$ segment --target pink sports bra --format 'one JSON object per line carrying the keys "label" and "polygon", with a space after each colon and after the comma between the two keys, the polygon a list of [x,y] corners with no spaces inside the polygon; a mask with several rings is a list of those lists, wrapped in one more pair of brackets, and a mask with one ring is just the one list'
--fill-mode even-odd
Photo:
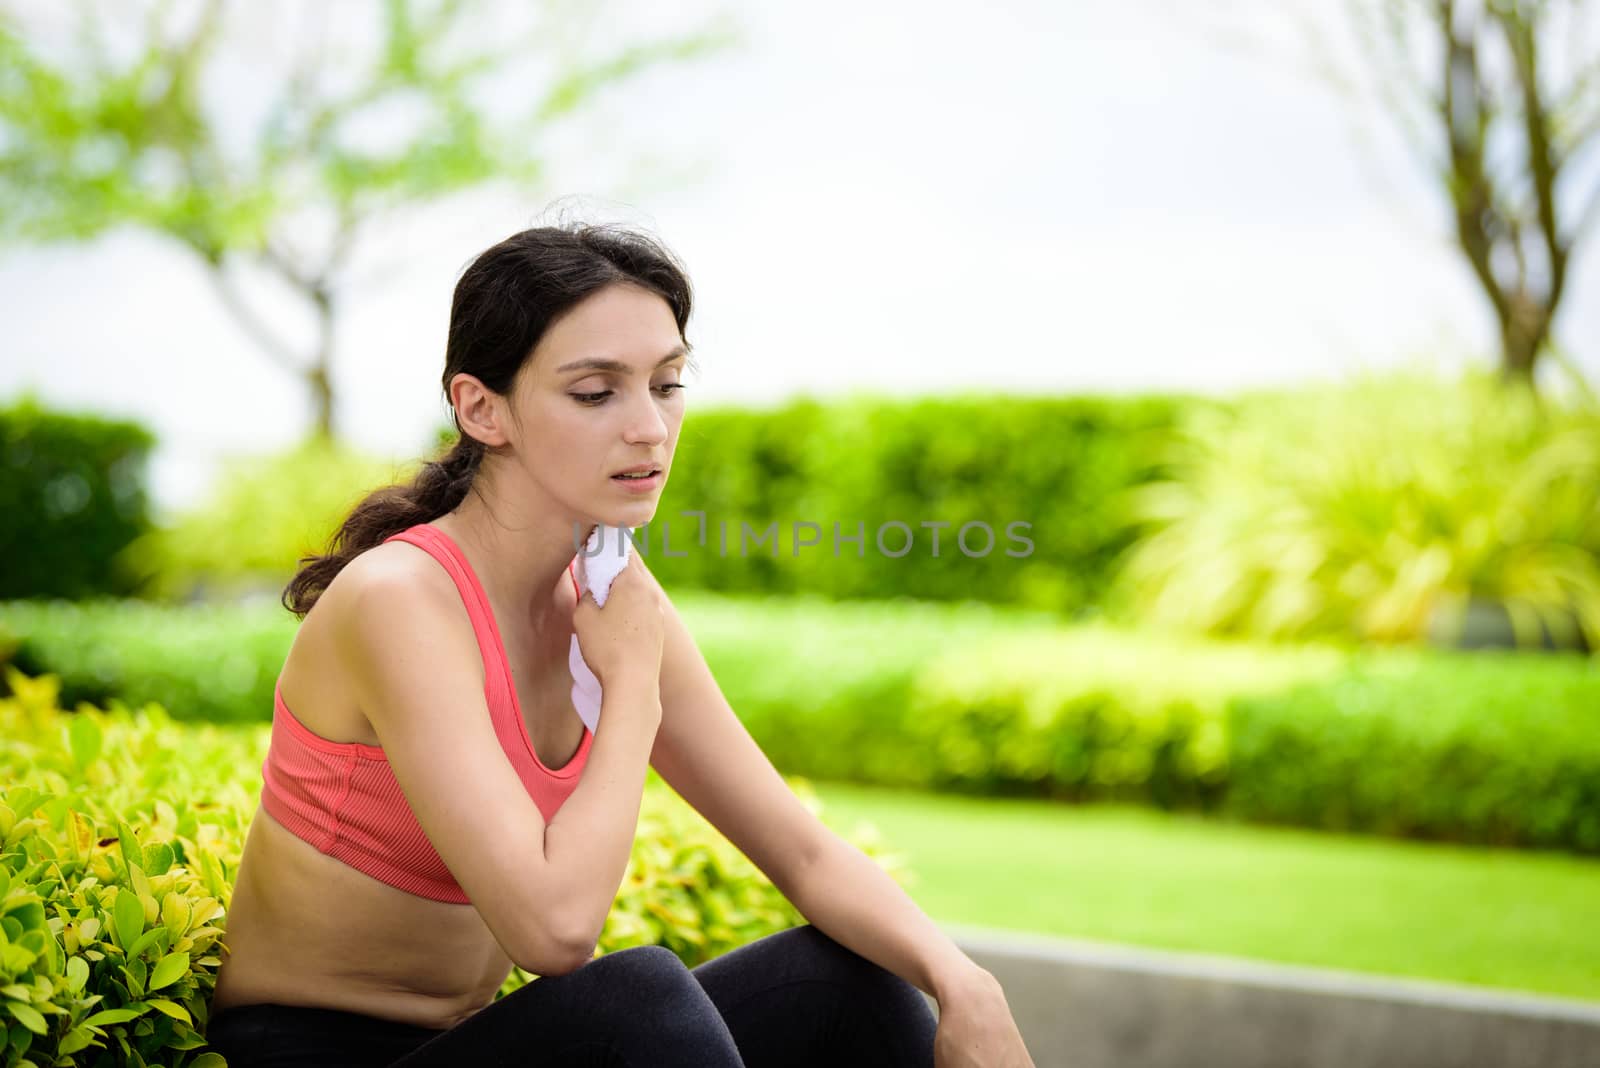
{"label": "pink sports bra", "polygon": [[[380,747],[356,742],[333,742],[315,734],[296,719],[276,686],[269,752],[263,764],[262,806],[283,826],[321,851],[391,886],[433,900],[455,903],[470,901],[421,828]],[[542,765],[527,733],[500,634],[484,590],[460,548],[440,530],[423,522],[384,540],[404,540],[425,550],[445,567],[462,595],[485,665],[485,692],[489,713],[503,752],[548,822],[577,785],[594,739],[588,728],[572,760],[557,770]]]}

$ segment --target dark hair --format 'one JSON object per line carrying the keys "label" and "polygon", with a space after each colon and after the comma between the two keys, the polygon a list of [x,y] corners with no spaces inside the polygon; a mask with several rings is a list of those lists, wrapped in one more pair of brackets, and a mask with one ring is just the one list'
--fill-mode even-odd
{"label": "dark hair", "polygon": [[[490,390],[505,396],[546,330],[562,314],[606,286],[619,283],[636,285],[660,295],[670,306],[683,339],[693,300],[687,272],[668,249],[648,235],[614,225],[567,224],[526,229],[482,252],[463,273],[454,288],[442,384],[448,404],[451,378],[462,372],[474,375]],[[464,432],[452,408],[458,439],[439,458],[428,461],[410,485],[391,485],[372,492],[355,507],[329,542],[328,553],[300,558],[301,568],[283,591],[282,604],[302,619],[343,567],[361,553],[395,533],[446,514],[466,498],[486,451],[495,451]]]}

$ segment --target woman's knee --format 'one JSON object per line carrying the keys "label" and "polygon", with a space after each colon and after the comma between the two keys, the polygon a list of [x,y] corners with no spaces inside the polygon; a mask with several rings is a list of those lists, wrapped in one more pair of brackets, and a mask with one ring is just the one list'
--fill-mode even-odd
{"label": "woman's knee", "polygon": [[638,1019],[641,1014],[681,1021],[716,1011],[688,968],[675,953],[659,945],[648,945],[614,951],[589,961],[569,977],[585,973],[603,989],[612,1010],[630,1019]]}
{"label": "woman's knee", "polygon": [[863,1014],[881,1020],[902,1019],[908,1026],[931,1027],[935,1018],[924,996],[915,986],[894,973],[841,944],[811,924],[784,931],[807,957],[806,968],[813,978],[824,980],[849,993],[849,1003]]}
{"label": "woman's knee", "polygon": [[833,939],[811,923],[779,932],[776,937],[787,940],[786,951],[803,957],[805,970],[813,978],[829,980],[843,985],[864,990],[875,989],[916,991],[913,987],[898,976]]}
{"label": "woman's knee", "polygon": [[749,1061],[809,1058],[817,1063],[836,1063],[840,1057],[872,1054],[883,1065],[931,1064],[936,1018],[917,987],[824,934],[812,924],[806,924],[766,936],[698,967],[695,972],[722,1012]]}
{"label": "woman's knee", "polygon": [[671,951],[659,946],[642,946],[616,951],[592,960],[569,977],[589,970],[594,986],[588,1009],[599,1017],[608,1047],[631,1063],[706,1066],[740,1064],[734,1040],[718,1010],[687,966]]}

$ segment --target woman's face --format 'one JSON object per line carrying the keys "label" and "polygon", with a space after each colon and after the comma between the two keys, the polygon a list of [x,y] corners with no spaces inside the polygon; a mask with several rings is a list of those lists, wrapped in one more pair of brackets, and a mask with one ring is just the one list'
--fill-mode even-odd
{"label": "woman's face", "polygon": [[[513,401],[520,425],[512,427],[521,464],[544,491],[580,519],[627,527],[643,526],[653,516],[670,467],[684,413],[682,378],[687,357],[670,305],[658,295],[633,285],[613,284],[586,298],[549,327],[515,382]],[[656,477],[630,482],[614,476],[641,463],[658,468]]]}

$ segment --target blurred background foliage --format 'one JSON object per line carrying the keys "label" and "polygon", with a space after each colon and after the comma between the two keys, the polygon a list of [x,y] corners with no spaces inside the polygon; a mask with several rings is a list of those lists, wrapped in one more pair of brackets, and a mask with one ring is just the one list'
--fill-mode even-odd
{"label": "blurred background foliage", "polygon": [[50,411],[33,395],[26,395],[0,409],[0,598],[67,598],[130,594],[140,587],[140,580],[121,566],[117,557],[124,548],[153,529],[146,478],[149,455],[157,440],[153,432],[134,422],[85,414]]}
{"label": "blurred background foliage", "polygon": [[[672,588],[773,595],[806,593],[844,600],[898,598],[984,602],[1052,612],[1064,621],[1103,616],[1130,623],[1253,638],[1589,649],[1600,644],[1600,408],[1586,395],[1541,396],[1483,374],[1452,375],[1415,369],[1321,386],[1253,393],[1228,400],[1169,396],[1087,397],[954,396],[904,399],[858,396],[834,402],[805,399],[767,410],[715,409],[691,412],[655,520],[635,535],[653,570]],[[305,555],[324,550],[343,517],[365,492],[413,477],[422,460],[397,465],[315,434],[286,453],[231,460],[202,506],[142,532],[99,554],[119,578],[78,594],[121,593],[136,579],[142,597],[165,601],[277,594]],[[15,575],[46,575],[62,541],[48,525],[11,532]],[[131,505],[92,495],[80,505],[86,515],[121,516]],[[14,416],[10,455],[44,454]],[[940,516],[938,555],[921,516]]]}
{"label": "blurred background foliage", "polygon": [[303,557],[323,552],[348,513],[372,488],[415,477],[422,460],[397,465],[316,433],[291,449],[274,455],[233,457],[221,464],[206,505],[181,515],[174,523],[156,528],[127,545],[119,556],[123,572],[141,577],[144,595],[152,599],[190,601],[244,596],[269,590],[280,590]]}
{"label": "blurred background foliage", "polygon": [[1544,397],[1477,373],[1454,378],[1414,371],[1362,378],[1317,389],[1268,392],[1190,411],[1168,461],[1176,476],[1138,488],[1134,512],[1147,526],[1120,576],[1119,592],[1128,617],[1215,633],[1271,638],[1329,637],[1389,643],[1418,641],[1430,635],[1479,640],[1490,625],[1483,613],[1500,610],[1520,645],[1600,646],[1600,409],[1591,398]]}
{"label": "blurred background foliage", "polygon": [[[691,624],[732,705],[779,768],[817,778],[980,794],[1125,801],[1275,822],[1482,843],[1600,851],[1599,661],[1590,655],[1600,610],[1600,412],[1585,394],[1540,395],[1496,377],[1415,370],[1239,396],[853,398],[690,413],[655,529],[636,536]],[[320,550],[361,494],[414,473],[316,436],[290,452],[231,464],[202,506],[130,539],[114,556],[144,583],[136,599],[110,584],[98,590],[0,603],[0,650],[23,671],[57,677],[66,702],[156,702],[180,718],[249,723],[270,718],[273,684],[296,627],[277,599],[300,557]],[[923,515],[1032,523],[1028,556],[961,554],[947,528],[940,556],[919,528],[916,553],[886,558],[872,544],[879,523]],[[793,548],[795,519],[866,525],[865,557],[833,552],[829,528],[818,544]],[[20,532],[9,559],[25,573],[47,566],[57,547],[45,527],[35,541]],[[759,530],[776,520],[776,540],[739,552],[738,524]],[[719,522],[730,526],[729,555],[719,555]],[[707,513],[707,545],[696,544],[697,515]]]}

